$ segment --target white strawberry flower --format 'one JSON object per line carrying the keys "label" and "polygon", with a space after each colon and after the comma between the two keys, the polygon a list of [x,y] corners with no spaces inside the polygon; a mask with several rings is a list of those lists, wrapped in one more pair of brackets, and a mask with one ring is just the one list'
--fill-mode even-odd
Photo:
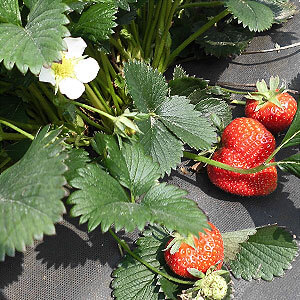
{"label": "white strawberry flower", "polygon": [[55,62],[48,68],[44,67],[43,66],[39,75],[39,80],[42,82],[48,82],[55,86],[55,94],[58,90],[70,99],[78,99],[82,95],[85,90],[84,82],[85,83],[92,81],[97,76],[99,69],[99,65],[95,59],[82,55],[87,45],[82,38],[76,38],[68,37],[64,39],[68,49],[62,53],[62,58],[60,62]]}

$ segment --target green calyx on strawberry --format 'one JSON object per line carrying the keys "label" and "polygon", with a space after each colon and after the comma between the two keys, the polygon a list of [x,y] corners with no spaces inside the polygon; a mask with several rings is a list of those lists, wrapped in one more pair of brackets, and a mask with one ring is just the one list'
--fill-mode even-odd
{"label": "green calyx on strawberry", "polygon": [[295,114],[297,110],[297,103],[295,99],[285,91],[285,87],[279,87],[279,77],[270,77],[270,88],[269,90],[266,83],[264,80],[258,81],[256,85],[258,91],[248,95],[246,98],[248,99],[245,108],[245,112],[246,116],[255,119],[259,121],[269,130],[275,133],[285,130],[292,122]]}
{"label": "green calyx on strawberry", "polygon": [[[224,130],[222,136],[222,147],[213,154],[212,159],[219,162],[235,167],[245,169],[249,169],[257,167],[261,165],[268,159],[275,149],[275,138],[260,122],[254,119],[242,117],[234,119]],[[277,171],[275,166],[269,167],[259,172],[247,174],[243,174],[208,165],[207,171],[210,181],[223,190],[230,193],[242,196],[259,196],[268,195],[276,189],[277,185]]]}
{"label": "green calyx on strawberry", "polygon": [[188,278],[196,278],[190,271],[194,269],[198,270],[200,272],[204,273],[214,265],[219,270],[222,266],[224,255],[224,249],[222,237],[218,229],[213,224],[209,223],[211,230],[204,229],[205,233],[199,232],[199,236],[197,237],[190,235],[186,238],[182,237],[177,233],[173,238],[168,241],[164,254],[165,260],[170,269],[175,273],[180,276]]}
{"label": "green calyx on strawberry", "polygon": [[201,276],[200,280],[196,281],[193,287],[187,290],[183,291],[181,295],[180,294],[181,299],[190,300],[221,300],[225,298],[227,294],[228,288],[228,284],[226,280],[223,276],[229,274],[229,272],[224,270],[215,271],[214,266],[207,271],[206,275]]}
{"label": "green calyx on strawberry", "polygon": [[249,95],[245,98],[252,99],[258,101],[258,103],[255,109],[255,111],[257,111],[261,109],[265,104],[265,103],[270,102],[279,107],[282,108],[280,101],[277,98],[277,96],[286,91],[284,86],[279,87],[279,85],[280,81],[279,76],[273,77],[272,75],[269,82],[270,90],[268,87],[265,81],[266,80],[257,81],[256,86],[258,91],[252,94],[250,92]]}

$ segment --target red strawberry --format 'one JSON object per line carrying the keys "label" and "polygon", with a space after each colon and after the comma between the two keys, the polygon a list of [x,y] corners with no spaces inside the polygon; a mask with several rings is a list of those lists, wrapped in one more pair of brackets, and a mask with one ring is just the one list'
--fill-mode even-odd
{"label": "red strawberry", "polygon": [[[249,118],[237,118],[230,123],[225,129],[222,136],[222,145],[224,146],[213,154],[212,159],[226,164],[235,167],[247,169],[253,168],[262,164],[271,154],[275,149],[275,140],[273,136],[259,121]],[[210,180],[218,187],[230,193],[245,196],[259,196],[269,194],[275,190],[277,186],[277,171],[275,166],[270,167],[256,173],[250,174],[243,174],[230,171],[208,165],[207,170]]]}
{"label": "red strawberry", "polygon": [[184,239],[178,235],[174,238],[170,239],[167,244],[167,249],[164,254],[166,262],[172,271],[178,275],[189,278],[195,278],[188,271],[189,268],[193,268],[205,273],[210,267],[214,266],[218,263],[215,270],[220,270],[222,266],[222,262],[224,257],[224,250],[222,237],[218,229],[213,224],[209,222],[212,230],[205,229],[206,234],[199,232],[199,239],[192,235],[188,239]]}
{"label": "red strawberry", "polygon": [[289,127],[293,120],[295,114],[297,110],[297,103],[295,99],[290,95],[288,93],[284,92],[283,88],[278,89],[279,81],[279,77],[270,77],[270,88],[269,90],[264,80],[257,82],[258,93],[253,94],[248,96],[248,99],[245,108],[245,113],[247,117],[250,117],[260,121],[266,128],[275,133],[282,131]]}

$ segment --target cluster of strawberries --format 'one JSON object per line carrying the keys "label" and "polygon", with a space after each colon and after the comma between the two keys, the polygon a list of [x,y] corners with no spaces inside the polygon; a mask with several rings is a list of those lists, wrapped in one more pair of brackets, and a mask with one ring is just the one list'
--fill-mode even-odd
{"label": "cluster of strawberries", "polygon": [[[249,95],[245,108],[246,117],[234,119],[225,129],[222,135],[222,148],[215,152],[212,159],[229,165],[235,167],[246,169],[254,168],[264,163],[273,152],[276,146],[275,139],[272,133],[277,133],[282,131],[289,127],[292,122],[297,109],[297,102],[292,96],[285,92],[283,88],[278,89],[279,81],[278,77],[271,77],[269,90],[264,80],[258,81],[257,86],[258,92]],[[243,174],[229,171],[209,165],[207,168],[208,175],[210,179],[215,185],[224,190],[233,194],[244,196],[260,196],[269,194],[275,190],[277,186],[277,171],[275,166],[272,166],[259,172],[251,174]]]}
{"label": "cluster of strawberries", "polygon": [[[246,117],[236,118],[224,129],[221,141],[223,146],[213,154],[212,159],[230,166],[245,169],[251,169],[263,164],[275,150],[276,143],[273,135],[288,128],[292,122],[297,109],[297,101],[282,89],[278,89],[279,77],[271,77],[269,90],[264,80],[258,81],[257,86],[258,92],[249,95],[245,108]],[[177,234],[168,241],[164,255],[166,262],[170,269],[178,275],[184,277],[195,278],[192,271],[196,270],[205,277],[200,278],[200,283],[196,284],[196,290],[199,289],[199,299],[224,299],[227,290],[219,290],[221,280],[217,274],[221,268],[224,255],[224,248],[221,234],[213,224],[209,223],[211,230],[205,230],[205,234],[200,232],[198,237],[192,236],[185,238]],[[271,166],[256,173],[243,174],[208,165],[207,170],[210,180],[217,186],[227,192],[243,196],[257,196],[266,195],[274,191],[277,185],[277,171],[275,166]],[[211,295],[207,298],[203,293],[207,290],[205,278],[211,275],[210,269],[213,269],[215,283],[209,280],[209,293],[215,293],[218,286],[218,295]]]}

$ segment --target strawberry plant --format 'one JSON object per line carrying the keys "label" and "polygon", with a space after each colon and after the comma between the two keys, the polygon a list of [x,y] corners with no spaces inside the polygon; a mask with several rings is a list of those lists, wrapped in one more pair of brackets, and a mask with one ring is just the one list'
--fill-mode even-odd
{"label": "strawberry plant", "polygon": [[[227,192],[245,196],[260,196],[273,192],[277,185],[277,167],[300,178],[300,160],[299,153],[277,160],[275,156],[283,148],[300,146],[300,106],[279,88],[279,78],[271,78],[269,90],[264,81],[258,81],[257,92],[250,93],[245,115],[254,119],[244,117],[232,120],[232,91],[210,84],[209,80],[188,76],[181,66],[175,66],[172,80],[166,80],[163,73],[177,61],[202,58],[209,54],[217,57],[241,54],[255,34],[287,21],[297,10],[288,0],[278,1],[235,0],[215,1],[163,0],[23,0],[0,0],[0,261],[26,248],[45,235],[55,234],[55,223],[61,222],[63,213],[78,218],[80,224],[85,222],[89,231],[100,229],[102,233],[109,233],[126,253],[113,275],[113,296],[119,299],[229,299],[233,292],[230,273],[237,278],[271,280],[275,276],[282,276],[297,254],[297,245],[290,233],[276,225],[272,225],[221,234],[194,201],[187,197],[187,192],[162,180],[185,158],[206,164],[208,175],[213,183]],[[142,233],[133,250],[117,233],[121,230],[128,234],[137,230]],[[276,147],[274,137],[259,121],[274,132],[287,130],[282,142]]]}

